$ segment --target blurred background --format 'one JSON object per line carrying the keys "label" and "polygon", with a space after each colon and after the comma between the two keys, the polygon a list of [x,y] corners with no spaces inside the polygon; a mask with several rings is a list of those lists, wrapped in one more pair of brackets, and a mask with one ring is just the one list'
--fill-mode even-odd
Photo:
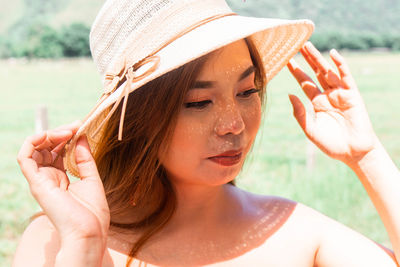
{"label": "blurred background", "polygon": [[[307,18],[313,20],[317,26],[312,39],[320,50],[326,50],[332,47],[356,50],[379,49],[400,50],[400,1],[396,0],[339,0],[335,1],[323,0],[282,0],[278,2],[270,0],[227,0],[233,9],[241,14],[264,17],[291,18]],[[0,57],[5,58],[9,57],[48,58],[91,56],[87,44],[89,28],[103,1],[99,0],[16,0],[12,1],[0,0],[1,7],[0,16]]]}
{"label": "blurred background", "polygon": [[[30,194],[28,185],[21,173],[16,161],[16,155],[24,139],[36,131],[65,124],[84,117],[101,94],[101,81],[90,58],[88,39],[90,26],[102,4],[103,0],[0,0],[0,79],[1,83],[0,116],[0,266],[9,266],[19,239],[28,222],[30,216],[40,209]],[[257,193],[283,196],[305,204],[335,219],[387,247],[391,247],[383,225],[357,177],[344,165],[328,158],[307,141],[291,114],[291,108],[287,94],[295,94],[305,100],[298,86],[285,68],[268,86],[268,98],[263,124],[251,157],[243,172],[238,179],[238,186]],[[292,19],[305,18],[313,20],[317,27],[311,39],[321,51],[337,48],[347,59],[364,98],[376,132],[396,163],[400,162],[400,132],[398,100],[400,96],[400,0],[338,0],[334,1],[288,0],[275,1],[271,0],[227,0],[233,9],[243,15]],[[311,73],[300,56],[296,56],[299,63]]]}

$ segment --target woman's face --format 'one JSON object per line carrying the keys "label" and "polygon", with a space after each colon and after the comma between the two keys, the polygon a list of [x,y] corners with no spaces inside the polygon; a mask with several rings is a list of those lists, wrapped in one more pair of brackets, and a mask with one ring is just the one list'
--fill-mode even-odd
{"label": "woman's face", "polygon": [[254,81],[255,75],[254,68],[247,45],[243,39],[214,52],[205,63],[196,80],[195,86],[189,90],[185,98],[184,104],[178,116],[177,123],[168,151],[160,160],[167,172],[168,176],[172,183],[184,183],[210,185],[217,185],[224,184],[234,179],[239,173],[258,131],[261,117],[261,102]]}

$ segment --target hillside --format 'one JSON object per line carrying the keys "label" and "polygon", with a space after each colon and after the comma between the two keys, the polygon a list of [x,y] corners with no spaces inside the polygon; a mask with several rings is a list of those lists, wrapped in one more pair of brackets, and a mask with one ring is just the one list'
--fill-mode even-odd
{"label": "hillside", "polygon": [[2,7],[0,10],[0,33],[4,32],[23,15],[23,13],[24,5],[23,0],[16,0],[12,1],[6,0],[0,0],[0,6]]}
{"label": "hillside", "polygon": [[15,0],[11,1],[7,0],[0,0],[0,4],[2,7],[0,10],[0,33],[4,33],[12,26],[19,22],[35,18],[40,18],[47,21],[53,27],[58,28],[59,26],[69,24],[73,22],[81,22],[87,25],[91,25],[104,0],[25,0]]}
{"label": "hillside", "polygon": [[[228,0],[228,2],[235,11],[244,15],[250,15],[263,17],[296,18],[308,18],[315,22],[317,31],[332,31],[330,30],[351,32],[356,31],[367,31],[379,33],[388,33],[400,32],[400,1],[396,0],[337,0],[333,1],[329,0],[280,0],[278,5],[276,0]],[[24,15],[43,16],[55,27],[77,21],[90,25],[94,19],[96,14],[104,0],[15,0],[11,1],[7,0],[0,0],[0,4],[2,7],[0,11],[0,33],[3,32],[20,19]],[[40,9],[36,7],[40,5]]]}
{"label": "hillside", "polygon": [[293,19],[298,18],[308,18],[315,22],[317,32],[335,31],[354,32],[365,31],[379,33],[400,33],[400,1],[396,0],[334,0],[282,0],[278,1],[264,0],[249,0],[245,1],[239,0],[227,0],[233,9],[244,15],[252,15],[262,17],[273,17]]}

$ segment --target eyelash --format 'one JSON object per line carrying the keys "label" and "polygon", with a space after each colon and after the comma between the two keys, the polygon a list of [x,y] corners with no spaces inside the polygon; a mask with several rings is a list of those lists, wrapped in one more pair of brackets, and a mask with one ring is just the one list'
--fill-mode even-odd
{"label": "eyelash", "polygon": [[[200,110],[205,108],[208,104],[212,103],[212,101],[210,100],[206,100],[197,102],[192,102],[186,103],[184,104],[186,108],[193,108],[198,109]],[[252,94],[257,93],[258,93],[262,90],[254,88],[252,89],[250,89],[238,94],[237,96],[239,96],[243,98],[249,98]]]}
{"label": "eyelash", "polygon": [[260,89],[252,88],[254,89],[247,90],[243,92],[238,94],[238,96],[241,96],[245,98],[250,97],[252,94],[257,93],[258,93],[262,90]]}

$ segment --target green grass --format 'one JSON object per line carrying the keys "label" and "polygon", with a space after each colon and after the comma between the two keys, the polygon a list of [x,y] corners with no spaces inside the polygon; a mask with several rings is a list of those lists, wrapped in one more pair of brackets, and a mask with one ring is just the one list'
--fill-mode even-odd
{"label": "green grass", "polygon": [[[39,209],[29,192],[28,184],[20,172],[16,160],[17,153],[25,137],[34,132],[34,114],[37,107],[44,104],[48,107],[50,128],[84,117],[96,101],[101,92],[100,79],[92,62],[88,60],[59,60],[61,61],[7,62],[0,62],[0,78],[2,82],[0,107],[0,190],[0,266],[9,266],[17,244],[30,216]],[[287,94],[303,95],[294,80],[285,68],[268,86],[268,100],[264,123],[253,151],[252,161],[238,180],[239,186],[258,193],[280,195],[306,204],[362,233],[372,239],[390,247],[390,243],[382,223],[357,177],[344,165],[328,158],[317,150],[315,168],[311,170],[306,169],[306,152],[307,142],[301,130],[293,117]],[[400,95],[400,77],[398,73],[400,66],[400,54],[358,54],[352,53],[346,55],[358,83],[377,133],[397,164],[400,159],[400,139],[398,139],[400,111],[396,106]]]}

